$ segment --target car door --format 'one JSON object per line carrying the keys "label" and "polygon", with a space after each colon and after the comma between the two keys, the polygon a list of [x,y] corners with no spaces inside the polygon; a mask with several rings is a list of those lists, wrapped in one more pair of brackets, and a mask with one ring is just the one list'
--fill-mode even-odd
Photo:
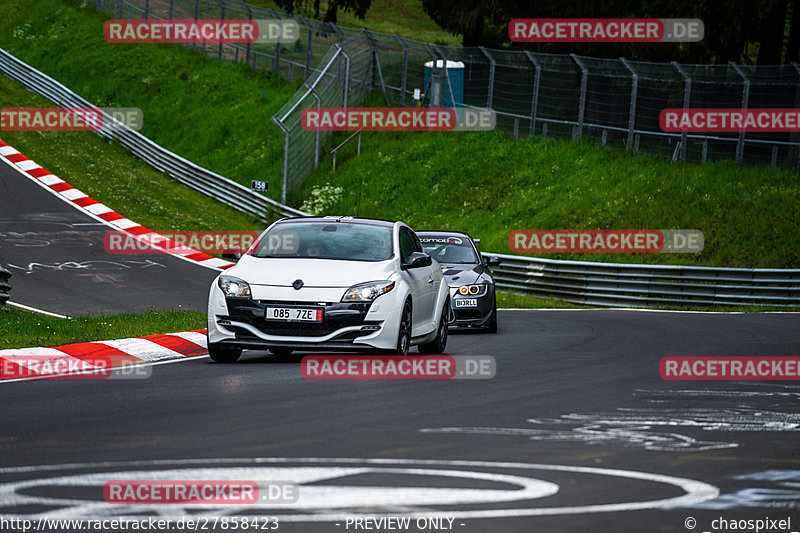
{"label": "car door", "polygon": [[[443,281],[443,276],[441,273],[441,269],[436,262],[429,267],[425,267],[427,277],[426,280],[428,290],[424,297],[425,299],[425,313],[426,319],[432,323],[435,329],[436,313],[436,299],[439,291],[440,285]],[[417,251],[425,253],[420,241],[417,235],[412,233]]]}
{"label": "car door", "polygon": [[[410,288],[412,299],[412,338],[430,332],[431,328],[429,324],[430,320],[430,293],[432,283],[428,283],[431,276],[431,267],[421,267],[419,268],[407,269],[403,271]],[[411,254],[417,250],[417,241],[412,231],[408,228],[402,227],[399,234],[400,255],[402,264],[406,264]]]}

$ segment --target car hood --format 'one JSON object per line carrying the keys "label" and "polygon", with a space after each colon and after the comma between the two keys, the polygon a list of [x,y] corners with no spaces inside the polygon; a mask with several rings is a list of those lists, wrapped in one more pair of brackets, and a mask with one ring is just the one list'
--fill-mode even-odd
{"label": "car hood", "polygon": [[443,273],[448,284],[452,287],[477,283],[485,268],[481,265],[442,264]]}
{"label": "car hood", "polygon": [[224,273],[243,279],[252,285],[291,286],[298,279],[302,280],[305,287],[329,287],[346,288],[359,283],[387,279],[391,279],[394,272],[394,259],[380,262],[350,261],[314,259],[274,258],[259,258],[245,254],[234,267],[229,269]]}

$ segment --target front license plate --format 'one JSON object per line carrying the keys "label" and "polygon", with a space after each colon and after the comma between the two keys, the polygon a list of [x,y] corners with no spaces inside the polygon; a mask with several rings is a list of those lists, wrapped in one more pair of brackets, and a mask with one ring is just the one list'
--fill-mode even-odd
{"label": "front license plate", "polygon": [[477,300],[475,299],[455,299],[455,304],[457,308],[464,307],[477,307]]}
{"label": "front license plate", "polygon": [[268,320],[293,321],[318,322],[323,322],[323,313],[322,309],[309,309],[297,308],[275,307],[266,307],[265,318]]}

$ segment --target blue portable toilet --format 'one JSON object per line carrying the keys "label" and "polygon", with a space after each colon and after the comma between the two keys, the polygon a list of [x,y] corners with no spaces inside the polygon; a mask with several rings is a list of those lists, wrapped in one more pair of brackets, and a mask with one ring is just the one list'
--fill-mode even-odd
{"label": "blue portable toilet", "polygon": [[[424,105],[430,107],[456,107],[457,113],[464,104],[464,72],[465,66],[463,62],[447,60],[445,68],[443,60],[437,60],[434,67],[434,61],[430,61],[424,64],[424,88],[425,96]],[[446,86],[449,78],[450,87]],[[454,106],[450,91],[456,105]]]}

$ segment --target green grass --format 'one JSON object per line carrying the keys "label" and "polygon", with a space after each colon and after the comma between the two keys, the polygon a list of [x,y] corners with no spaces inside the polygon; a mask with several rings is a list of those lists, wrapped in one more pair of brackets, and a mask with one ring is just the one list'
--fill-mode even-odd
{"label": "green grass", "polygon": [[142,314],[123,314],[106,317],[78,317],[67,320],[23,311],[12,308],[0,309],[0,349],[18,348],[33,346],[54,346],[73,343],[171,333],[206,328],[206,314],[197,312],[183,311],[160,312],[152,310]]}
{"label": "green grass", "polygon": [[342,188],[342,195],[325,203],[328,213],[404,220],[416,229],[466,230],[481,239],[484,252],[511,253],[507,240],[511,229],[698,229],[704,232],[705,248],[701,254],[550,254],[548,258],[619,262],[777,268],[800,267],[800,178],[793,172],[719,162],[702,165],[675,164],[656,156],[628,154],[583,143],[537,138],[513,139],[499,132],[387,133],[364,133],[361,155],[355,157],[355,147],[342,149],[335,173],[327,160],[289,198],[298,203],[309,196],[311,191],[327,184]]}
{"label": "green grass", "polygon": [[[137,107],[143,110],[144,125],[140,133],[191,161],[248,186],[251,179],[268,180],[272,197],[279,194],[282,156],[282,134],[270,118],[298,89],[300,81],[293,83],[263,70],[254,71],[250,66],[201,55],[178,45],[130,44],[109,44],[103,38],[104,15],[78,0],[4,0],[0,22],[0,46],[63,84],[96,105],[111,107]],[[4,105],[15,105],[14,100],[6,100]]]}
{"label": "green grass", "polygon": [[[422,7],[422,0],[372,0],[364,20],[358,19],[352,12],[346,13],[340,10],[337,16],[337,25],[355,28],[366,28],[373,31],[399,35],[410,39],[444,45],[459,46],[461,42],[461,38],[442,29],[425,14]],[[275,2],[271,0],[248,0],[249,4],[281,10]],[[313,4],[309,2],[309,9],[296,8],[294,13],[313,17]],[[328,6],[328,2],[320,1],[320,17],[324,16]]]}
{"label": "green grass", "polygon": [[[1,131],[0,138],[67,182],[136,222],[156,231],[177,230],[246,230],[263,228],[264,223],[171,180],[140,160],[133,158],[122,146],[109,144],[93,132],[19,132]],[[4,76],[0,76],[0,107],[15,106],[50,106],[49,101],[31,92]]]}

